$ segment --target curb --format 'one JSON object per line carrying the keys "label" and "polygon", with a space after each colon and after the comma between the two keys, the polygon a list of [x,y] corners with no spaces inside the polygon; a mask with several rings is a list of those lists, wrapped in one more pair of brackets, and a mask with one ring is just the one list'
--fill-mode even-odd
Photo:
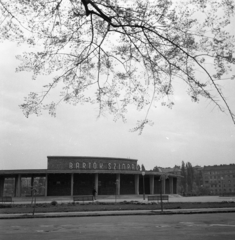
{"label": "curb", "polygon": [[125,216],[146,215],[172,215],[193,214],[203,214],[230,213],[234,213],[235,209],[227,210],[203,210],[205,211],[198,210],[194,209],[196,210],[192,210],[186,211],[188,210],[174,211],[167,211],[167,210],[162,212],[160,211],[152,211],[140,212],[136,211],[130,212],[118,212],[120,211],[114,212],[103,212],[105,211],[99,212],[93,212],[89,213],[85,212],[85,213],[81,212],[77,213],[73,213],[71,212],[70,214],[66,213],[60,213],[56,214],[52,213],[53,214],[43,213],[35,213],[35,215],[29,214],[5,214],[2,217],[0,213],[0,220],[5,219],[5,220],[10,219],[24,219],[45,218],[54,218],[75,217],[92,217],[113,216]]}

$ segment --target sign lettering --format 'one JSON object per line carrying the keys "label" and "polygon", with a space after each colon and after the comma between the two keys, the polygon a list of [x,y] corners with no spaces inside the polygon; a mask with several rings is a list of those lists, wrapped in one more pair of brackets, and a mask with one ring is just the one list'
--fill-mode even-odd
{"label": "sign lettering", "polygon": [[79,162],[75,161],[77,162],[69,162],[68,165],[69,169],[76,169],[80,170],[85,169],[96,170],[125,170],[134,171],[138,171],[140,170],[140,166],[136,164],[123,163],[119,164],[121,163],[111,162],[106,163],[100,162],[99,163],[93,162]]}

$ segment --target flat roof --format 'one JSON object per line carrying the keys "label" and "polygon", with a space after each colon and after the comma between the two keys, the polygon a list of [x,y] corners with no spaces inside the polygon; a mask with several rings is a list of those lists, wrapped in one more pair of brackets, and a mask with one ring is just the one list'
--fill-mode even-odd
{"label": "flat roof", "polygon": [[[142,171],[118,170],[79,170],[73,169],[69,170],[57,170],[39,169],[22,169],[18,170],[0,170],[0,176],[13,176],[18,175],[20,174],[29,176],[30,175],[36,175],[55,174],[72,174],[70,173],[79,174],[85,173],[92,174],[96,173],[103,174],[125,174],[142,175]],[[160,172],[149,171],[145,171],[145,175],[155,175],[157,176],[164,175],[164,173]],[[167,174],[168,176],[172,176],[179,177],[178,175],[174,174]]]}
{"label": "flat roof", "polygon": [[47,156],[47,158],[69,158],[74,159],[72,158],[81,159],[98,159],[103,160],[101,159],[108,160],[125,160],[134,161],[138,161],[138,159],[125,158],[113,157],[105,157],[89,156]]}

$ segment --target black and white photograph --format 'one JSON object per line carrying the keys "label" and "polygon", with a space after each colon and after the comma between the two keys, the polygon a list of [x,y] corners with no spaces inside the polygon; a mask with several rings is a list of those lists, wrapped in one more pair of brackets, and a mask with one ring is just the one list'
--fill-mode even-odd
{"label": "black and white photograph", "polygon": [[193,240],[204,239],[208,240],[235,239],[235,0],[4,0],[0,0],[0,239],[7,240],[36,239],[79,239],[150,240],[154,239]]}

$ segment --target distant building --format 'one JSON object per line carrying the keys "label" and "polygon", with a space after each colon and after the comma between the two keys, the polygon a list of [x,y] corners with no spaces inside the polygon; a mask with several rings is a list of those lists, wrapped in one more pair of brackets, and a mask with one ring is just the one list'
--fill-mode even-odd
{"label": "distant building", "polygon": [[204,168],[198,165],[197,165],[192,168],[196,171],[202,171],[203,169]]}
{"label": "distant building", "polygon": [[165,175],[169,175],[174,174],[172,175],[177,176],[177,194],[180,193],[181,193],[181,170],[180,166],[175,165],[173,168],[169,167],[164,168],[162,167],[155,166],[153,170],[154,172],[158,172]]}
{"label": "distant building", "polygon": [[235,195],[235,164],[231,164],[229,165],[222,165],[208,166],[204,166],[203,171],[203,187],[208,188],[211,195]]}
{"label": "distant building", "polygon": [[179,175],[181,174],[181,170],[180,166],[176,166],[172,168],[168,167],[166,168],[160,167],[156,167],[155,166],[154,171],[159,172],[172,174]]}

